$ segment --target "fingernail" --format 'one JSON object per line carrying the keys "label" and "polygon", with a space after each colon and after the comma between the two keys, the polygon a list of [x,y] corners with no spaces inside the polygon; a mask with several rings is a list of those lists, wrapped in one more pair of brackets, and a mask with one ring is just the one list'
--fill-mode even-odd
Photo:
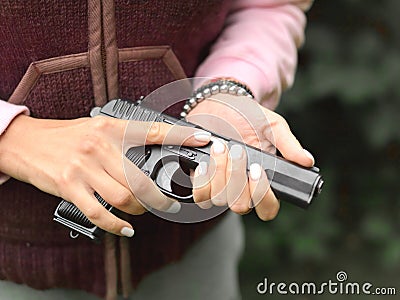
{"label": "fingernail", "polygon": [[181,208],[181,204],[179,202],[175,201],[174,201],[170,207],[165,211],[168,213],[177,213],[179,212]]}
{"label": "fingernail", "polygon": [[315,160],[313,156],[308,150],[304,149],[303,150],[306,156],[312,160],[312,163],[314,166]]}
{"label": "fingernail", "polygon": [[243,150],[243,148],[239,145],[236,144],[234,145],[230,148],[230,152],[232,159],[237,160],[241,158],[242,158]]}
{"label": "fingernail", "polygon": [[194,138],[198,141],[205,142],[209,142],[211,138],[211,133],[210,133],[206,131],[198,131],[194,133]]}
{"label": "fingernail", "polygon": [[226,201],[225,201],[222,199],[217,198],[213,198],[212,201],[213,204],[217,206],[222,206],[226,205]]}
{"label": "fingernail", "polygon": [[201,175],[206,175],[208,170],[208,166],[206,162],[202,161],[204,162],[200,162],[198,166],[198,174]]}
{"label": "fingernail", "polygon": [[259,180],[261,176],[261,172],[262,170],[260,165],[256,163],[252,163],[254,164],[251,164],[249,170],[250,168],[250,176],[253,181],[255,181]]}
{"label": "fingernail", "polygon": [[131,237],[133,236],[135,232],[134,229],[133,229],[129,227],[123,227],[120,232],[123,235],[127,237]]}
{"label": "fingernail", "polygon": [[221,154],[224,153],[225,149],[225,145],[220,141],[217,139],[213,139],[212,149],[213,153],[217,154]]}

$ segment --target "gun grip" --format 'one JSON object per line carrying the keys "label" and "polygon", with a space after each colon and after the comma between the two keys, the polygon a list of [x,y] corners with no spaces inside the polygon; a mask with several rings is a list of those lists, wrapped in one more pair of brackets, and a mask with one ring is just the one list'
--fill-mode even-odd
{"label": "gun grip", "polygon": [[[74,204],[64,200],[62,200],[57,207],[55,211],[53,220],[66,226],[71,229],[71,237],[75,238],[79,235],[72,235],[73,231],[79,234],[83,234],[94,240],[99,239],[104,232],[90,221]],[[103,199],[99,194],[95,193],[94,195],[101,205],[111,212],[115,209]]]}

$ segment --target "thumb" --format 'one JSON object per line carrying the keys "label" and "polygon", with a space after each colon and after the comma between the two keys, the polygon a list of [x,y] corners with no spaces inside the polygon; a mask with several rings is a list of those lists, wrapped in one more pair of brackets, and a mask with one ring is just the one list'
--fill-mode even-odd
{"label": "thumb", "polygon": [[287,123],[283,117],[280,117],[275,125],[272,129],[273,137],[272,142],[276,148],[280,151],[284,158],[288,160],[296,163],[306,167],[312,167],[315,162],[314,158],[311,153],[302,147],[300,143],[291,131]]}

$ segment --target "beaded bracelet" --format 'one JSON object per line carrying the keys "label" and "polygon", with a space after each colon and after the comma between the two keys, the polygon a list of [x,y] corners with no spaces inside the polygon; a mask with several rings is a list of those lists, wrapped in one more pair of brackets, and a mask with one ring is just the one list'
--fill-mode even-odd
{"label": "beaded bracelet", "polygon": [[254,96],[250,89],[245,85],[241,83],[234,80],[228,79],[218,79],[207,84],[195,90],[191,97],[187,100],[180,115],[181,118],[185,118],[192,109],[199,103],[211,96],[219,93],[228,94],[239,96],[246,96],[250,98],[254,99]]}

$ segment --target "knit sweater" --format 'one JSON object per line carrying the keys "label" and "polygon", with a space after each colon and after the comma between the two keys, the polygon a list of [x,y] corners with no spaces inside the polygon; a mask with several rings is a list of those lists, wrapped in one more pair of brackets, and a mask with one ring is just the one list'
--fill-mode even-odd
{"label": "knit sweater", "polygon": [[[29,1],[7,0],[0,7],[0,38],[2,42],[0,49],[0,95],[0,106],[0,134],[5,130],[15,116],[23,112],[38,118],[70,119],[86,116],[94,105],[102,106],[110,99],[118,97],[135,99],[170,81],[188,76],[215,76],[234,77],[250,86],[259,101],[268,108],[274,108],[282,91],[293,82],[296,60],[296,49],[302,44],[305,21],[303,10],[307,9],[310,1],[270,0],[232,0],[122,1],[93,0],[85,1]],[[100,245],[84,239],[70,240],[64,228],[52,222],[51,217],[59,199],[44,193],[27,184],[12,179],[0,186],[0,279],[23,283],[38,289],[57,287],[81,289],[113,299],[119,285],[127,294],[131,284],[135,285],[148,273],[180,257],[192,243],[217,221],[210,221],[199,224],[177,224],[165,221],[148,214],[130,219],[140,231],[132,240],[107,236]],[[116,266],[118,262],[128,264],[130,268]]]}

